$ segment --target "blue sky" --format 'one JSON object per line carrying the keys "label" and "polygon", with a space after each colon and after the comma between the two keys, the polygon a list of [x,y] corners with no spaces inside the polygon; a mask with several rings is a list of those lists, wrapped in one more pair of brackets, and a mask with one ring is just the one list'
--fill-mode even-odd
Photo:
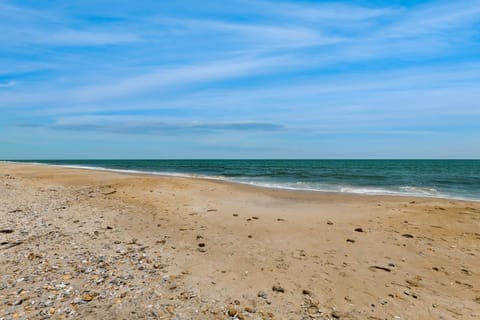
{"label": "blue sky", "polygon": [[480,158],[480,1],[350,1],[346,2],[225,0],[219,1],[0,1],[0,159],[137,158]]}

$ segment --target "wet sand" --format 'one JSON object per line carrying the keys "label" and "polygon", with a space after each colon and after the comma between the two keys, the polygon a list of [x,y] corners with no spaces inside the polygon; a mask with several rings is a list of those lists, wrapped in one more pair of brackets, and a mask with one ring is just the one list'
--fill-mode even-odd
{"label": "wet sand", "polygon": [[273,319],[480,319],[480,203],[454,200],[403,197],[346,195],[273,190],[223,182],[186,178],[161,177],[44,166],[1,163],[0,171],[0,319]]}

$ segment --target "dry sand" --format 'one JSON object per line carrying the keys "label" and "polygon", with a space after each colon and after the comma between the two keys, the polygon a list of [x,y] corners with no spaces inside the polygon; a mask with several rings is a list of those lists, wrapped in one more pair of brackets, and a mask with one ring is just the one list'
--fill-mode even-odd
{"label": "dry sand", "polygon": [[0,319],[74,318],[79,319],[375,319],[480,319],[480,203],[436,199],[377,196],[364,196],[278,191],[207,180],[124,174],[66,168],[0,163]]}

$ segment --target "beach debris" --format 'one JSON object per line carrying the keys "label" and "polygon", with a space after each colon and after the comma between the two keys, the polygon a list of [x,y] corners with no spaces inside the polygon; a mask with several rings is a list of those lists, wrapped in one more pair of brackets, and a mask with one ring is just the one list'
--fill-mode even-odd
{"label": "beach debris", "polygon": [[166,308],[166,309],[169,314],[173,314],[175,311],[175,307],[171,305],[168,305]]}
{"label": "beach debris", "polygon": [[20,241],[18,242],[4,242],[0,243],[1,246],[2,244],[2,249],[9,249],[16,246],[20,245],[24,242]]}
{"label": "beach debris", "polygon": [[418,296],[416,294],[406,290],[406,291],[403,292],[405,295],[413,297],[414,299],[418,299]]}
{"label": "beach debris", "polygon": [[281,222],[286,220],[282,218],[277,218],[277,221]]}
{"label": "beach debris", "polygon": [[14,232],[14,230],[12,229],[0,229],[0,233],[3,234],[9,234]]}
{"label": "beach debris", "polygon": [[7,212],[10,213],[16,213],[23,212],[23,210],[21,209],[15,209]]}
{"label": "beach debris", "polygon": [[259,217],[257,216],[252,216],[252,219],[257,220],[259,220]]}
{"label": "beach debris", "polygon": [[233,317],[238,313],[234,305],[233,304],[229,304],[227,308],[227,312],[228,316]]}
{"label": "beach debris", "polygon": [[346,242],[353,243],[357,242],[353,239],[346,239]]}
{"label": "beach debris", "polygon": [[256,311],[255,309],[249,306],[246,306],[244,309],[245,312],[250,313],[255,313]]}
{"label": "beach debris", "polygon": [[363,228],[359,227],[357,228],[355,228],[354,231],[357,232],[361,233],[364,232]]}
{"label": "beach debris", "polygon": [[274,285],[272,287],[272,291],[280,293],[284,293],[285,291],[283,287],[279,284]]}
{"label": "beach debris", "polygon": [[469,270],[465,268],[462,268],[461,271],[463,274],[470,276],[472,275],[472,272]]}
{"label": "beach debris", "polygon": [[205,247],[207,245],[205,243],[201,242],[202,243],[198,243],[198,246],[201,248]]}
{"label": "beach debris", "polygon": [[118,191],[115,190],[111,190],[113,191],[106,192],[102,194],[105,195],[105,196],[114,194]]}
{"label": "beach debris", "polygon": [[391,272],[391,269],[389,268],[376,265],[373,265],[368,268],[373,271],[376,270],[380,270],[388,272]]}
{"label": "beach debris", "polygon": [[327,222],[327,225],[331,225],[335,224],[332,222],[333,221],[327,220],[326,224]]}
{"label": "beach debris", "polygon": [[264,299],[268,299],[268,298],[267,294],[263,291],[259,291],[257,294],[257,296]]}
{"label": "beach debris", "polygon": [[86,302],[89,302],[93,300],[94,298],[95,297],[89,294],[86,294],[82,296],[82,300]]}
{"label": "beach debris", "polygon": [[233,215],[234,217],[238,217],[239,215],[235,213]]}
{"label": "beach debris", "polygon": [[411,287],[419,287],[421,286],[420,281],[423,279],[420,277],[416,277],[412,279],[406,279],[405,282]]}
{"label": "beach debris", "polygon": [[207,212],[215,212],[219,210],[216,209],[207,209]]}
{"label": "beach debris", "polygon": [[311,291],[307,289],[303,289],[302,292],[303,295],[307,295],[311,296],[312,294],[312,292]]}
{"label": "beach debris", "polygon": [[409,238],[414,238],[414,236],[410,234],[406,233],[407,234],[402,234],[402,237]]}

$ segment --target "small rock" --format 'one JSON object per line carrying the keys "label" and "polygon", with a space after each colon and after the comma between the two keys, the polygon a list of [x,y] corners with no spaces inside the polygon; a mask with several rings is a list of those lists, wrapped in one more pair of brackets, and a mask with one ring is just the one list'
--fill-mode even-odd
{"label": "small rock", "polygon": [[277,285],[273,285],[272,287],[272,291],[282,293],[286,292],[285,291],[283,287],[282,287],[278,284]]}
{"label": "small rock", "polygon": [[414,298],[415,299],[419,298],[418,297],[417,295],[413,293],[408,291],[404,291],[403,293],[408,296],[410,296]]}
{"label": "small rock", "polygon": [[307,312],[310,316],[315,317],[315,316],[319,311],[318,307],[314,305],[310,305],[307,310]]}
{"label": "small rock", "polygon": [[364,232],[363,228],[355,228],[354,231],[356,232],[360,232],[360,233]]}
{"label": "small rock", "polygon": [[414,238],[414,236],[410,234],[402,234],[402,237],[409,238]]}
{"label": "small rock", "polygon": [[259,217],[257,216],[252,216],[252,219],[257,220],[259,220]]}
{"label": "small rock", "polygon": [[331,316],[336,319],[340,319],[342,316],[341,312],[337,311],[332,311]]}
{"label": "small rock", "polygon": [[472,275],[472,272],[467,269],[463,268],[462,267],[461,272],[464,274],[470,276]]}
{"label": "small rock", "polygon": [[257,296],[261,298],[266,299],[268,298],[267,294],[263,291],[259,291],[257,294]]}
{"label": "small rock", "polygon": [[88,302],[85,302],[82,298],[78,298],[78,297],[74,299],[72,303],[73,304],[85,304]]}
{"label": "small rock", "polygon": [[335,224],[332,222],[333,221],[327,220],[326,224],[327,222],[327,225],[331,225]]}
{"label": "small rock", "polygon": [[233,304],[229,304],[227,308],[227,314],[231,317],[235,316],[237,313],[237,311]]}
{"label": "small rock", "polygon": [[248,306],[244,308],[245,311],[249,313],[255,313],[255,310],[251,307]]}
{"label": "small rock", "polygon": [[205,247],[205,243],[198,243],[198,246],[201,248]]}
{"label": "small rock", "polygon": [[310,295],[311,297],[312,294],[310,290],[304,289],[303,291],[302,289],[302,294],[305,295]]}
{"label": "small rock", "polygon": [[94,297],[91,295],[87,294],[82,296],[82,300],[88,302],[92,301]]}
{"label": "small rock", "polygon": [[356,241],[352,239],[346,239],[346,242],[353,243],[357,242]]}

